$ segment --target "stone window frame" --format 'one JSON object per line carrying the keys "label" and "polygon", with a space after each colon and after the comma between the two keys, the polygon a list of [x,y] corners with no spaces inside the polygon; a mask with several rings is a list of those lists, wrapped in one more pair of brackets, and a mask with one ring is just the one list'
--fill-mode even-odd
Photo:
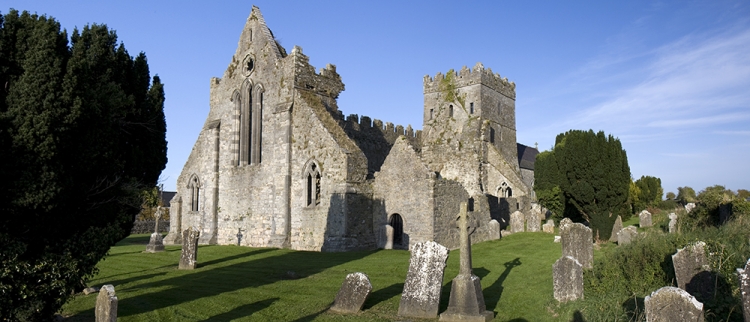
{"label": "stone window frame", "polygon": [[304,189],[304,195],[303,195],[305,207],[315,207],[319,205],[321,201],[321,192],[322,172],[318,163],[314,160],[309,160],[305,166],[302,177]]}
{"label": "stone window frame", "polygon": [[451,118],[455,117],[454,116],[454,109],[453,104],[449,104],[448,115]]}
{"label": "stone window frame", "polygon": [[470,102],[470,114],[474,114],[474,102]]}
{"label": "stone window frame", "polygon": [[190,204],[190,211],[196,212],[200,210],[201,203],[200,200],[201,195],[200,191],[202,187],[201,182],[197,174],[192,174],[189,180],[187,186],[190,192],[190,198],[189,196]]}
{"label": "stone window frame", "polygon": [[252,128],[251,140],[250,163],[253,164],[260,164],[262,161],[262,142],[263,120],[264,98],[265,89],[261,82],[254,85],[253,96],[255,99],[252,110],[250,123],[252,121],[251,130]]}
{"label": "stone window frame", "polygon": [[509,198],[513,196],[512,193],[512,187],[505,182],[501,182],[503,183],[498,187],[497,192],[498,197],[505,198]]}

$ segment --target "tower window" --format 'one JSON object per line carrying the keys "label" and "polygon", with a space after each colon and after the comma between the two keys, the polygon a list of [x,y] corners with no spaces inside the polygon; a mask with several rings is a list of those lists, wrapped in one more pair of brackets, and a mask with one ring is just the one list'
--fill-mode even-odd
{"label": "tower window", "polygon": [[453,117],[453,105],[449,105],[449,117]]}
{"label": "tower window", "polygon": [[305,192],[306,200],[305,205],[309,207],[319,205],[321,198],[321,174],[319,168],[315,162],[311,161],[307,167],[305,171],[304,178],[306,181]]}
{"label": "tower window", "polygon": [[494,128],[490,127],[490,143],[494,143],[495,139],[495,132]]}
{"label": "tower window", "polygon": [[434,115],[434,110],[432,109],[430,109],[429,114],[429,118],[430,120],[433,119]]}
{"label": "tower window", "polygon": [[472,102],[470,102],[470,114],[474,114],[474,103]]}

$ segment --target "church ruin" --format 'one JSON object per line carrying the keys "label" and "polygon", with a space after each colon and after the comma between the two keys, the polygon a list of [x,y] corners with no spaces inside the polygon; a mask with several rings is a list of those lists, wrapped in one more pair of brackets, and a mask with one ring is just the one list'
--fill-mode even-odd
{"label": "church ruin", "polygon": [[212,78],[210,84],[210,109],[205,123],[177,182],[177,193],[172,201],[172,223],[164,244],[179,244],[182,230],[192,226],[200,230],[200,244],[239,245],[257,247],[276,247],[316,251],[342,251],[383,247],[386,243],[385,225],[393,226],[393,247],[405,248],[422,241],[434,241],[453,249],[460,245],[454,222],[461,202],[466,202],[482,224],[472,237],[474,243],[492,238],[487,223],[494,218],[505,227],[509,214],[519,209],[525,212],[530,208],[533,180],[533,158],[537,150],[516,143],[515,84],[481,65],[424,78],[423,131],[418,131],[364,116],[350,115],[345,118],[337,105],[337,97],[344,89],[344,84],[334,65],[330,64],[316,72],[301,48],[295,46],[289,54],[275,39],[258,8],[254,6],[241,34],[236,51],[222,78]]}

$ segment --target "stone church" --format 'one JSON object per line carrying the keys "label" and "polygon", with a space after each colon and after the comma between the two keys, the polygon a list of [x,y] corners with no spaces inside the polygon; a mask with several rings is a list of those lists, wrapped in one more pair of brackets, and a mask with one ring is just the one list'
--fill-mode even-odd
{"label": "stone church", "polygon": [[515,84],[479,64],[473,67],[424,77],[423,131],[357,115],[344,116],[337,104],[337,96],[346,88],[334,65],[330,64],[316,72],[301,48],[296,46],[289,53],[275,40],[258,7],[253,7],[240,36],[237,48],[223,77],[210,80],[210,109],[203,127],[177,182],[177,193],[171,202],[172,223],[165,244],[181,243],[181,230],[192,226],[200,230],[199,243],[261,247],[275,247],[315,251],[342,251],[383,247],[389,242],[395,248],[406,248],[418,242],[432,240],[451,248],[459,247],[455,220],[461,202],[468,202],[478,228],[472,236],[473,242],[499,238],[499,230],[493,220],[506,227],[510,212],[529,209],[532,197],[534,149],[516,143]]}

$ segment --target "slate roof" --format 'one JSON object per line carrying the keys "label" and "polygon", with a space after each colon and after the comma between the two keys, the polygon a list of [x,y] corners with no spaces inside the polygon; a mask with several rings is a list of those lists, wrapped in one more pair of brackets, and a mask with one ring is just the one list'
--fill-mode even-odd
{"label": "slate roof", "polygon": [[517,143],[517,150],[519,166],[522,169],[534,170],[535,157],[540,152],[535,148],[531,147],[523,145],[524,144]]}
{"label": "slate roof", "polygon": [[175,196],[176,192],[172,191],[162,191],[161,200],[162,198],[162,203],[164,206],[165,207],[170,207],[170,203],[171,199]]}

